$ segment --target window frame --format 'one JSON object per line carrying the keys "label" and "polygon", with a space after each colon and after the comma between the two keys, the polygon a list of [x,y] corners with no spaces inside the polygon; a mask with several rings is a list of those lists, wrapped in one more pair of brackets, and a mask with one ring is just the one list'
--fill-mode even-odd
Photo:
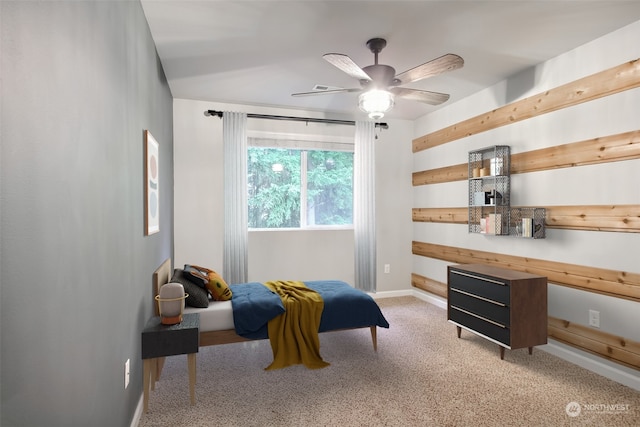
{"label": "window frame", "polygon": [[351,224],[323,225],[307,225],[308,191],[308,178],[307,174],[308,170],[308,151],[315,150],[319,151],[348,152],[355,153],[354,142],[343,137],[333,137],[325,141],[312,140],[308,140],[297,138],[290,139],[285,136],[281,138],[277,136],[264,137],[256,136],[248,136],[247,151],[253,147],[296,150],[300,151],[300,226],[287,228],[253,228],[247,225],[248,232],[259,231],[290,231],[335,230],[353,230],[353,216]]}

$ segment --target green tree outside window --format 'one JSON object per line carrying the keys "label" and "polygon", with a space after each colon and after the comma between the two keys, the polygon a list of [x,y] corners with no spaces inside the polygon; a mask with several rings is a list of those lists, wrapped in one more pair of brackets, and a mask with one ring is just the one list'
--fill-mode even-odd
{"label": "green tree outside window", "polygon": [[248,228],[301,228],[319,226],[351,225],[353,220],[353,152],[251,147],[248,150]]}

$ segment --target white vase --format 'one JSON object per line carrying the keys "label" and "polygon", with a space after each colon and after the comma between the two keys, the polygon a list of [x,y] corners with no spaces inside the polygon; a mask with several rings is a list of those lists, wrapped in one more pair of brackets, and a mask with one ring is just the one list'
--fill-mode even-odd
{"label": "white vase", "polygon": [[182,316],[186,297],[184,291],[183,285],[179,283],[167,283],[160,288],[160,291],[157,299],[159,303],[159,310],[162,324],[170,325],[180,323],[182,320]]}

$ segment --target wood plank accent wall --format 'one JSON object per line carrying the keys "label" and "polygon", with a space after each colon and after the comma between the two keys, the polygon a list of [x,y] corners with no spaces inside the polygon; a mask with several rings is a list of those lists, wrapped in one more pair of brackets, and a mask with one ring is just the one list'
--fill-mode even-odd
{"label": "wood plank accent wall", "polygon": [[636,369],[640,369],[640,342],[633,341],[628,339],[601,331],[582,325],[569,322],[569,321],[549,316],[548,325],[548,333],[549,337],[610,360]]}
{"label": "wood plank accent wall", "polygon": [[468,163],[459,164],[428,170],[414,172],[412,175],[412,185],[415,186],[467,180],[468,178]]}
{"label": "wood plank accent wall", "polygon": [[539,171],[621,161],[636,159],[640,159],[640,130],[636,130],[577,142],[520,153],[511,156],[511,174],[516,174]]}
{"label": "wood plank accent wall", "polygon": [[592,205],[590,206],[551,206],[547,208],[546,215],[545,224],[547,228],[559,228],[581,230],[619,232],[640,232],[640,205],[624,205],[610,206]]}
{"label": "wood plank accent wall", "polygon": [[[640,58],[507,105],[412,140],[412,148],[414,153],[489,130],[627,90],[640,87]],[[546,276],[550,283],[632,300],[640,302],[640,274],[478,251],[413,241],[413,254],[456,263],[484,263]],[[640,158],[640,130],[511,155],[511,174],[515,174]],[[593,206],[546,206],[546,227],[551,228],[628,232],[640,232],[640,205]],[[640,370],[640,343],[549,316],[549,337],[625,365]],[[413,186],[468,180],[468,165],[465,163],[413,173]],[[468,207],[448,208],[413,208],[412,217],[414,222],[425,222],[466,224],[468,219]],[[413,286],[446,298],[446,284],[413,273],[411,281]]]}
{"label": "wood plank accent wall", "polygon": [[448,298],[447,291],[447,284],[429,278],[418,274],[412,273],[411,278],[411,282],[412,286],[426,291],[444,298]]}
{"label": "wood plank accent wall", "polygon": [[[600,137],[516,154],[511,155],[511,174],[515,174],[554,169],[636,159],[640,159],[640,130]],[[464,163],[430,170],[414,172],[412,176],[413,186],[459,181],[468,179],[468,164]]]}
{"label": "wood plank accent wall", "polygon": [[[591,205],[589,206],[546,206],[545,226],[549,228],[598,231],[640,233],[640,205]],[[468,207],[451,207],[449,208],[412,208],[412,221],[417,222],[468,224]]]}
{"label": "wood plank accent wall", "polygon": [[415,139],[411,142],[414,153],[465,137],[493,129],[571,106],[634,88],[640,87],[640,60],[637,59],[612,68],[602,71],[555,88],[515,102]]}
{"label": "wood plank accent wall", "polygon": [[[640,159],[640,130],[636,130],[532,151],[511,155],[511,173],[514,174],[634,159]],[[547,206],[546,227],[557,228],[599,231],[640,232],[640,205],[604,206],[593,205],[589,206]],[[468,165],[466,163],[440,168],[413,173],[413,186],[464,180],[468,179]],[[413,221],[467,224],[467,208],[413,208]]]}
{"label": "wood plank accent wall", "polygon": [[445,223],[468,224],[468,207],[454,207],[450,208],[412,208],[412,218],[413,222],[426,222]]}
{"label": "wood plank accent wall", "polygon": [[470,249],[412,241],[412,254],[457,263],[482,263],[524,272],[546,276],[550,283],[632,300],[640,301],[640,274],[565,263],[481,251]]}

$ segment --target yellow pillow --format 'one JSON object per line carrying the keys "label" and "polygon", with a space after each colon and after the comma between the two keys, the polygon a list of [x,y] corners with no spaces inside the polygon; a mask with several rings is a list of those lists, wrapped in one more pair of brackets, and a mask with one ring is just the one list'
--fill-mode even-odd
{"label": "yellow pillow", "polygon": [[207,277],[208,275],[208,281],[206,285],[207,290],[209,291],[215,301],[226,301],[232,299],[232,292],[227,284],[221,276],[214,271],[209,271]]}

